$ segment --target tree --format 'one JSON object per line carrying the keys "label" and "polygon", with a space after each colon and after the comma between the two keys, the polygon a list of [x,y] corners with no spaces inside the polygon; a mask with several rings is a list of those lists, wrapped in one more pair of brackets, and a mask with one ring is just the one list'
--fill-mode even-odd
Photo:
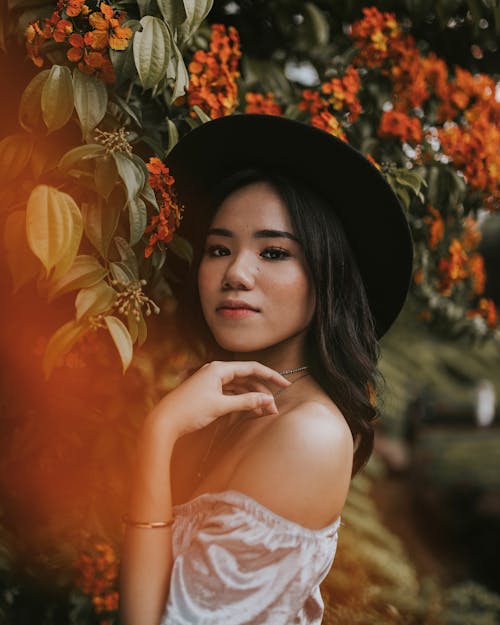
{"label": "tree", "polygon": [[[499,21],[496,3],[405,3],[403,10],[388,2],[385,11],[358,2],[222,2],[174,0],[61,0],[56,4],[39,0],[9,0],[0,32],[3,60],[15,84],[18,75],[5,135],[0,144],[3,256],[13,283],[2,337],[12,378],[36,380],[37,401],[23,396],[9,402],[11,429],[4,445],[3,468],[13,476],[28,462],[39,462],[48,449],[44,429],[60,435],[65,459],[48,470],[51,479],[87,450],[91,440],[99,441],[87,465],[93,474],[77,497],[79,521],[85,517],[87,535],[79,538],[80,549],[91,534],[117,537],[118,508],[104,512],[105,492],[90,503],[84,491],[100,488],[97,466],[106,468],[106,484],[114,483],[117,502],[125,493],[126,461],[117,460],[124,446],[131,457],[134,433],[151,398],[175,384],[190,360],[172,336],[172,284],[176,279],[174,258],[189,262],[191,245],[176,234],[182,216],[172,177],[161,161],[181,135],[212,117],[253,112],[290,116],[322,128],[361,149],[381,169],[402,201],[414,235],[416,256],[413,295],[420,303],[420,318],[444,331],[491,339],[500,336],[495,303],[485,295],[484,261],[479,251],[478,216],[500,208],[500,103],[495,99],[496,79],[475,70],[488,70]],[[63,514],[36,548],[60,545],[59,560],[51,572],[70,571],[76,548],[55,538],[68,534],[69,520]],[[79,587],[95,599],[81,608],[105,618],[114,612],[115,591],[112,582],[98,593],[83,572]],[[469,34],[467,69],[441,58],[455,31]],[[101,558],[114,562],[100,540],[80,563],[81,572]],[[56,509],[63,510],[72,483],[62,480],[53,496]],[[74,431],[67,431],[68,401],[57,402],[62,387],[70,400]],[[5,526],[24,527],[12,513]],[[23,61],[18,39],[23,38],[29,62]],[[110,397],[110,384],[121,390],[119,400]],[[31,357],[40,327],[51,336],[41,336]],[[61,588],[76,581],[62,575]],[[15,532],[10,540],[9,553],[15,553]],[[29,352],[29,366],[18,356]],[[106,376],[92,376],[91,371],[106,371]],[[42,367],[48,382],[38,381]],[[25,497],[35,497],[35,487]]]}

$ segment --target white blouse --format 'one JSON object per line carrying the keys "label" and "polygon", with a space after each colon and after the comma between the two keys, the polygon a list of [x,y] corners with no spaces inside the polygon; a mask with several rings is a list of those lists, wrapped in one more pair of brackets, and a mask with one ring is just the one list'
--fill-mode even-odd
{"label": "white blouse", "polygon": [[173,506],[174,522],[172,526],[173,564],[168,601],[160,625],[290,625],[319,625],[322,619],[324,606],[319,586],[332,566],[336,550],[340,517],[330,525],[318,530],[304,527],[273,512],[246,494],[233,490],[214,493],[204,493],[185,503]]}

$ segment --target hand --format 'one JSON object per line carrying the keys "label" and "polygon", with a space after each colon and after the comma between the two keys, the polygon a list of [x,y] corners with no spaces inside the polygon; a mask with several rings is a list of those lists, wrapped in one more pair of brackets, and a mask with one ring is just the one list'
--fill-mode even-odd
{"label": "hand", "polygon": [[254,361],[232,362],[215,361],[205,365],[162,399],[153,410],[152,418],[167,422],[173,426],[178,436],[203,428],[216,419],[231,412],[250,411],[259,416],[278,413],[274,398],[267,384],[273,384],[283,388],[287,387],[291,382],[271,368]]}

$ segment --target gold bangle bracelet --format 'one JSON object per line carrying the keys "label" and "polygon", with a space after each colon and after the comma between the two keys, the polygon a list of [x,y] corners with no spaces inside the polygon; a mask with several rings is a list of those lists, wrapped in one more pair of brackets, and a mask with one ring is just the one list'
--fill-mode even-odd
{"label": "gold bangle bracelet", "polygon": [[129,526],[141,529],[156,529],[169,527],[173,524],[174,520],[173,517],[167,521],[157,521],[153,522],[143,521],[136,521],[129,519],[128,515],[123,515],[122,518],[123,523]]}

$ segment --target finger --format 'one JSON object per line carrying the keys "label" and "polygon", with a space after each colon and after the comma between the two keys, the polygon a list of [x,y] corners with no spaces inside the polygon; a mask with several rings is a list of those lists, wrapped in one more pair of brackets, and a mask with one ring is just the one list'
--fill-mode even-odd
{"label": "finger", "polygon": [[260,415],[269,414],[278,414],[278,410],[274,398],[271,394],[267,393],[250,392],[243,394],[226,396],[225,402],[228,408],[228,412],[249,411],[253,411]]}
{"label": "finger", "polygon": [[237,378],[245,378],[253,376],[260,379],[268,381],[283,387],[289,386],[292,383],[276,371],[271,368],[254,361],[238,361],[234,362],[230,362],[216,363],[216,366],[220,367],[221,375],[221,381],[223,385],[228,383]]}
{"label": "finger", "polygon": [[226,394],[231,394],[251,392],[259,392],[267,394],[272,393],[270,386],[263,383],[254,378],[250,378],[246,379],[239,379],[232,382],[223,386],[223,392]]}

